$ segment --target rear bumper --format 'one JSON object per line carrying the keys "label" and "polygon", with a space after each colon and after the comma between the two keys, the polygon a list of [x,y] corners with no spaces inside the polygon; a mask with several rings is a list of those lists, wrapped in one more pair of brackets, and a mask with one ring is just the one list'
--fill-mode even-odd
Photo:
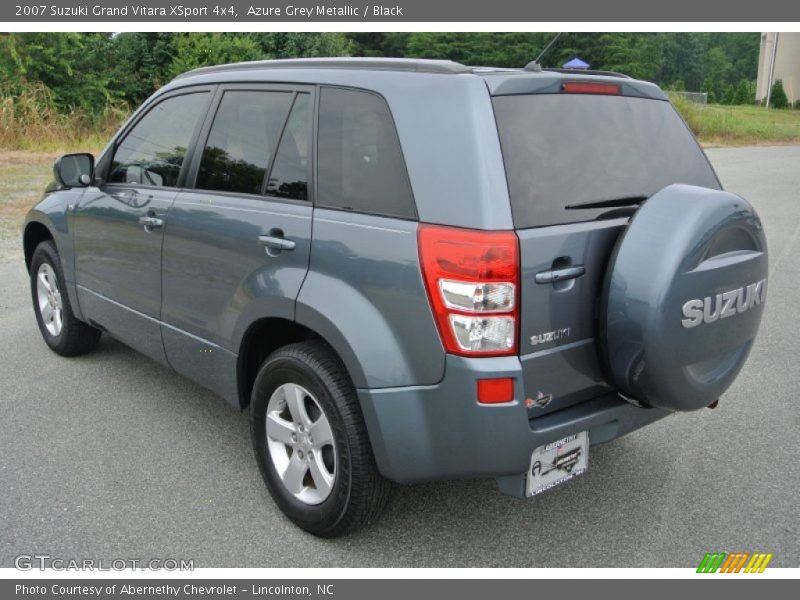
{"label": "rear bumper", "polygon": [[[433,386],[357,390],[359,396],[379,469],[389,479],[403,483],[449,478],[476,477],[497,477],[505,492],[517,494],[519,476],[527,472],[531,455],[536,447],[580,431],[588,431],[591,445],[607,442],[671,414],[666,410],[638,408],[622,400],[615,394],[609,394],[529,420],[524,403],[525,397],[520,361],[515,357],[469,359],[448,355],[444,380]],[[478,405],[476,398],[476,380],[488,377],[513,377],[515,381],[515,402],[498,405]]]}

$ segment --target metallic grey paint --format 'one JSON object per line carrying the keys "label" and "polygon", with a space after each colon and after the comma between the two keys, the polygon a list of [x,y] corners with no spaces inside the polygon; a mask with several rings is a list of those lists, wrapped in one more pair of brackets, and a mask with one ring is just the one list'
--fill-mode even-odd
{"label": "metallic grey paint", "polygon": [[[587,429],[592,443],[607,441],[668,414],[661,409],[642,409],[620,400],[606,383],[595,342],[596,303],[612,248],[625,223],[625,218],[518,231],[522,260],[520,357],[468,359],[444,354],[420,272],[417,245],[418,222],[316,208],[310,203],[176,189],[140,189],[134,198],[129,186],[103,186],[101,177],[90,188],[52,191],[31,211],[25,224],[38,221],[52,233],[61,257],[70,300],[78,317],[100,325],[121,340],[215,391],[237,406],[249,399],[239,397],[238,372],[240,346],[250,325],[271,316],[302,324],[326,340],[342,359],[356,387],[380,469],[387,477],[400,481],[479,475],[500,477],[502,490],[517,494],[532,451],[538,445]],[[193,86],[271,83],[297,88],[298,84],[348,86],[377,92],[387,100],[395,120],[420,221],[488,230],[513,230],[508,187],[489,93],[530,93],[556,84],[566,76],[554,73],[456,74],[312,68],[234,69],[190,73],[165,86],[132,117],[132,122],[163,95]],[[515,379],[515,402],[502,405],[478,405],[475,392],[477,378],[506,376]],[[633,93],[657,98],[661,92],[649,84],[623,80]],[[537,274],[567,269],[577,277],[564,281],[536,280]],[[293,249],[264,248],[262,236],[280,237],[294,243]],[[138,221],[151,209],[164,227],[146,230]],[[187,155],[187,173],[197,172],[197,152]],[[99,173],[107,166],[113,142],[98,159]],[[525,403],[541,395],[553,395],[550,403]],[[551,338],[544,333],[569,330]]]}
{"label": "metallic grey paint", "polygon": [[[393,480],[408,483],[443,478],[472,477],[499,477],[502,491],[520,496],[514,484],[524,480],[533,450],[541,445],[581,431],[588,431],[591,444],[604,443],[670,414],[661,409],[641,409],[622,400],[614,393],[607,393],[580,404],[530,420],[524,402],[525,394],[520,363],[516,357],[470,359],[448,355],[445,379],[437,385],[358,391],[380,472]],[[476,380],[483,377],[513,377],[515,381],[515,399],[512,403],[493,405],[478,405],[475,394]]]}
{"label": "metallic grey paint", "polygon": [[[251,323],[265,317],[276,317],[292,321],[295,317],[295,300],[308,270],[312,224],[312,208],[309,202],[282,202],[265,198],[188,191],[179,194],[170,211],[162,256],[163,268],[162,331],[167,358],[174,369],[218,392],[235,405],[239,405],[236,381],[236,360],[243,335]],[[259,241],[260,236],[277,233],[295,243],[294,250],[268,251]]]}
{"label": "metallic grey paint", "polygon": [[160,329],[162,291],[161,286],[161,265],[164,228],[150,229],[138,221],[143,215],[165,219],[178,192],[172,188],[138,187],[127,185],[106,185],[88,188],[74,210],[72,233],[75,251],[75,280],[78,287],[78,299],[85,318],[153,359],[166,364]]}
{"label": "metallic grey paint", "polygon": [[746,311],[693,328],[682,327],[683,305],[688,299],[711,297],[766,278],[768,270],[768,252],[763,228],[755,211],[745,200],[731,193],[677,184],[666,187],[643,204],[617,244],[602,296],[605,304],[601,309],[600,336],[610,378],[623,394],[643,403],[673,410],[693,410],[709,406],[730,386],[746,360],[758,330],[764,307],[760,293],[759,303]]}
{"label": "metallic grey paint", "polygon": [[322,335],[334,348],[345,363],[357,388],[372,388],[433,384],[443,377],[445,356],[428,302],[418,262],[415,222],[315,208],[310,270],[297,299],[297,321]]}

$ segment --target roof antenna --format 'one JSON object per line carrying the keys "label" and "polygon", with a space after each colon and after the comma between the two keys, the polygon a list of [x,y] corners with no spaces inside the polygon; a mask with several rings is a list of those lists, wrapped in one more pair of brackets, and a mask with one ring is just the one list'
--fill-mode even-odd
{"label": "roof antenna", "polygon": [[540,71],[542,70],[540,62],[541,58],[545,55],[560,37],[564,33],[559,31],[554,37],[545,47],[535,59],[527,64],[524,68],[524,70],[533,71]]}

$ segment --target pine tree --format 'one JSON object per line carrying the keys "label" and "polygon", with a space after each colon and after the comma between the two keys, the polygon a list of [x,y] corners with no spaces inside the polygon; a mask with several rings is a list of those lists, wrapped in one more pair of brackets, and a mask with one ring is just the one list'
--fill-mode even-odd
{"label": "pine tree", "polygon": [[742,78],[737,86],[734,96],[733,104],[738,105],[750,105],[754,103],[754,97],[755,95],[752,82]]}
{"label": "pine tree", "polygon": [[776,80],[772,87],[771,94],[770,107],[781,109],[788,107],[788,99],[783,87],[782,80]]}

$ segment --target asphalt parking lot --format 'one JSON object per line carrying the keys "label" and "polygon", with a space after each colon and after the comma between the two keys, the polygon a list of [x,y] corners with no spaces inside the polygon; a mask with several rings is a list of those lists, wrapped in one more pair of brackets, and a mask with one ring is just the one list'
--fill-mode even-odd
{"label": "asphalt parking lot", "polygon": [[674,416],[617,441],[591,449],[588,474],[534,500],[522,501],[499,495],[493,480],[446,482],[396,488],[385,517],[373,527],[344,539],[323,541],[297,530],[275,507],[262,484],[251,450],[247,417],[217,397],[105,336],[97,352],[78,359],[64,359],[49,351],[39,336],[30,302],[27,277],[20,253],[0,259],[0,567],[10,567],[18,554],[47,554],[64,558],[192,558],[196,567],[367,567],[696,566],[707,551],[759,551],[775,553],[771,566],[800,566],[800,413],[797,390],[800,379],[800,329],[797,312],[800,295],[800,147],[710,149],[708,153],[726,188],[748,198],[757,208],[766,226],[771,256],[767,305],[759,339],[745,369],[716,409]]}

